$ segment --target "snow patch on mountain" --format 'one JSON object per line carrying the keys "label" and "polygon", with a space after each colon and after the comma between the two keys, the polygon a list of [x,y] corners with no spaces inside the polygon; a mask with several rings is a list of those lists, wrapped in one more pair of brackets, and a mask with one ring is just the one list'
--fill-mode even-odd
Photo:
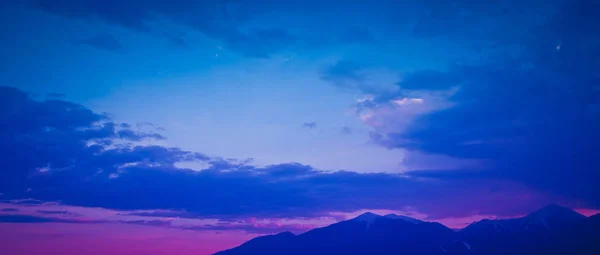
{"label": "snow patch on mountain", "polygon": [[467,242],[463,241],[462,242],[464,245],[466,249],[467,247],[467,250],[471,250],[471,247]]}

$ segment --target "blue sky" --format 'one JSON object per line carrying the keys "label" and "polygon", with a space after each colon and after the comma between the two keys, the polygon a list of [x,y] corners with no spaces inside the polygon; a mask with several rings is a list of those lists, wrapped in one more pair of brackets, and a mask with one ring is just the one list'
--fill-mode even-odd
{"label": "blue sky", "polygon": [[[398,171],[407,168],[400,165],[404,154],[401,149],[389,150],[369,143],[368,130],[349,111],[355,101],[365,96],[361,91],[332,85],[323,78],[323,70],[342,61],[354,62],[371,69],[364,86],[383,89],[393,89],[404,73],[417,69],[443,68],[448,60],[456,57],[455,50],[442,49],[438,43],[411,37],[410,23],[401,28],[392,27],[388,24],[368,29],[360,24],[357,17],[373,22],[384,22],[374,12],[381,10],[377,6],[370,12],[362,12],[350,5],[341,9],[359,15],[332,21],[330,12],[300,13],[287,13],[294,6],[257,6],[261,11],[239,14],[252,16],[248,22],[240,22],[239,30],[269,29],[285,31],[291,39],[288,47],[278,47],[258,40],[246,49],[238,49],[237,42],[196,31],[175,21],[139,20],[131,22],[160,23],[143,30],[121,25],[118,18],[104,17],[89,10],[91,16],[77,22],[62,12],[52,13],[20,7],[5,9],[6,28],[14,40],[4,42],[7,54],[15,56],[16,62],[10,58],[8,83],[35,93],[60,93],[70,100],[86,105],[99,112],[109,112],[115,119],[131,122],[151,122],[165,129],[168,144],[195,151],[202,151],[234,158],[253,158],[257,164],[300,162],[322,169],[343,169],[367,172]],[[301,129],[304,122],[317,122],[316,130]],[[182,42],[175,44],[167,33],[177,34]],[[269,57],[258,56],[250,51],[268,51]],[[331,22],[327,27],[316,24],[321,18]],[[388,30],[401,32],[389,39]],[[23,70],[34,71],[36,75],[23,75]],[[252,5],[241,3],[240,8],[252,9]],[[276,26],[269,24],[270,20],[279,20]],[[269,8],[283,8],[281,12]]]}
{"label": "blue sky", "polygon": [[[178,28],[191,37],[185,47],[173,44],[163,37],[124,28],[93,18],[85,22],[74,22],[70,19],[36,10],[11,8],[4,17],[10,19],[11,25],[7,27],[14,40],[6,41],[4,49],[17,60],[5,65],[15,70],[9,72],[8,83],[17,84],[25,90],[38,93],[60,93],[70,100],[86,105],[97,111],[110,113],[115,119],[133,122],[151,122],[164,128],[169,144],[187,149],[240,158],[254,158],[257,163],[268,164],[298,161],[326,169],[346,169],[362,171],[396,171],[403,155],[402,150],[392,151],[370,144],[366,134],[368,130],[348,112],[354,101],[363,96],[355,91],[332,86],[320,78],[322,69],[346,58],[356,62],[367,58],[385,77],[374,77],[377,86],[392,86],[402,73],[378,62],[391,62],[391,54],[400,55],[411,54],[414,41],[400,42],[408,46],[406,52],[392,52],[379,49],[380,45],[389,47],[390,42],[382,42],[377,45],[345,44],[340,47],[333,42],[314,42],[332,44],[312,47],[297,45],[295,50],[274,51],[270,58],[254,58],[240,55],[218,39],[208,38],[200,33]],[[117,42],[120,48],[114,50],[92,45],[72,43],[95,37],[107,37]],[[418,65],[433,66],[433,60],[407,60],[392,65],[411,69]],[[317,122],[316,130],[302,129],[303,122]],[[298,26],[303,17],[287,17],[289,23]],[[316,32],[299,26],[299,33],[309,33],[306,40]],[[165,23],[163,30],[176,30],[178,24]],[[263,19],[278,19],[285,15],[277,14],[277,18],[266,14]],[[347,159],[332,161],[331,153]],[[24,70],[35,71],[35,76],[21,74]],[[341,131],[346,127],[354,132],[347,134]],[[327,28],[316,33],[328,33]],[[351,32],[352,25],[345,24]],[[261,15],[255,21],[260,24]],[[330,40],[338,40],[334,34]]]}
{"label": "blue sky", "polygon": [[[0,31],[6,39],[0,41],[2,101],[0,116],[5,124],[1,131],[4,177],[0,190],[6,203],[28,199],[65,206],[111,210],[179,210],[216,220],[255,217],[274,219],[329,217],[330,222],[339,218],[335,213],[349,214],[370,209],[414,213],[424,219],[466,222],[475,218],[516,216],[553,202],[580,209],[595,210],[600,208],[597,192],[600,164],[594,153],[600,147],[600,130],[599,19],[591,10],[599,6],[593,1],[456,1],[444,3],[433,1],[226,1],[58,1],[4,1],[0,6]],[[194,204],[186,196],[198,198]],[[456,206],[470,200],[469,206]]]}

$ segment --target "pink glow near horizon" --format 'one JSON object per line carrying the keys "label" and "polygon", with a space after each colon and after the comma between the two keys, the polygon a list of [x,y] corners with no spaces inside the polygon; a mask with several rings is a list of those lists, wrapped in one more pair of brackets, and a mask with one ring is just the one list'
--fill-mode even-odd
{"label": "pink glow near horizon", "polygon": [[200,255],[211,254],[218,251],[236,246],[258,235],[255,234],[247,234],[240,231],[228,231],[224,232],[210,231],[194,231],[146,226],[119,224],[80,224],[58,223],[0,223],[0,254],[21,255],[33,255],[37,254],[56,255],[69,255],[73,254],[100,255],[110,254],[117,255],[133,255],[138,254],[159,255]]}
{"label": "pink glow near horizon", "polygon": [[[220,221],[216,219],[195,219],[139,216],[130,215],[126,212],[100,208],[92,208],[69,206],[52,203],[37,205],[20,205],[0,203],[0,209],[12,208],[18,210],[0,212],[0,215],[20,215],[43,216],[39,211],[44,210],[66,211],[71,214],[49,216],[72,220],[79,223],[0,223],[0,254],[23,255],[41,254],[56,255],[84,254],[88,255],[112,254],[116,255],[135,254],[152,254],[203,255],[234,247],[254,237],[271,233],[290,231],[299,234],[313,228],[325,226],[343,220],[352,218],[366,212],[371,212],[382,215],[393,213],[427,221],[436,221],[454,229],[462,228],[475,221],[499,218],[495,215],[479,214],[463,217],[450,217],[433,219],[413,208],[407,207],[403,210],[390,210],[366,209],[353,212],[329,212],[327,217],[322,217],[303,219],[264,219],[250,218]],[[165,221],[169,224],[153,226],[117,223],[129,220]],[[600,210],[582,208],[574,210],[586,216],[597,214]],[[193,230],[185,229],[181,226],[197,226]],[[525,215],[513,215],[500,218],[510,218],[520,217]],[[93,222],[108,222],[100,224],[89,224]],[[259,230],[255,234],[247,231]]]}

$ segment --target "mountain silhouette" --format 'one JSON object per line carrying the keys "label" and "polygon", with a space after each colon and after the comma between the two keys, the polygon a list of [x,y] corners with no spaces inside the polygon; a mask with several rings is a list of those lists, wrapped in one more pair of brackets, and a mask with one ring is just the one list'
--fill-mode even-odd
{"label": "mountain silhouette", "polygon": [[422,221],[405,216],[391,214],[383,216],[372,213],[365,213],[355,218],[312,230],[298,235],[288,232],[255,238],[237,247],[216,253],[216,255],[263,255],[286,254],[293,255],[308,254],[312,255],[331,254],[372,254],[376,255],[401,254],[438,255],[436,254],[457,255],[534,254],[554,255],[562,254],[595,255],[600,254],[600,214],[588,218],[568,208],[555,205],[549,205],[521,218],[494,220],[483,220],[472,224],[459,231],[454,231],[439,223]]}
{"label": "mountain silhouette", "polygon": [[569,226],[575,223],[586,220],[586,217],[568,208],[555,205],[549,205],[526,216],[521,218],[494,220],[485,219],[474,223],[461,230],[460,232],[466,235],[478,235],[484,232],[487,233],[501,233],[538,232],[548,230],[555,230],[565,226]]}
{"label": "mountain silhouette", "polygon": [[[573,242],[566,242],[570,239],[573,239],[572,235],[578,235],[583,233],[584,229],[589,223],[589,219],[582,215],[568,208],[555,205],[549,205],[524,217],[511,219],[495,220],[483,220],[472,224],[463,229],[458,232],[460,239],[473,244],[473,251],[478,254],[486,254],[490,255],[499,254],[562,254],[556,251],[570,251],[584,245],[578,244],[579,240],[573,240]],[[567,245],[567,243],[573,243],[573,245]],[[596,232],[600,231],[597,227]],[[566,254],[575,254],[570,252]]]}

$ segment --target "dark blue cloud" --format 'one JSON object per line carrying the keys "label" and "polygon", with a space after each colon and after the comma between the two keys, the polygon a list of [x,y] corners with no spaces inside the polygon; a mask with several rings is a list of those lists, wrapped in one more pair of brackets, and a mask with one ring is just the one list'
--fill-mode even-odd
{"label": "dark blue cloud", "polygon": [[[136,31],[163,37],[174,45],[187,46],[184,38],[165,31],[160,30],[151,24],[167,21],[186,26],[207,36],[220,41],[229,49],[233,51],[249,57],[265,58],[276,52],[296,43],[296,39],[283,29],[271,27],[263,27],[252,29],[247,31],[240,28],[254,11],[253,7],[243,2],[215,0],[205,1],[187,1],[177,4],[168,4],[162,1],[132,2],[93,0],[78,1],[74,0],[66,1],[30,0],[25,2],[26,6],[71,18],[82,19],[98,19]],[[111,36],[99,36],[82,40],[80,43],[90,45],[95,47],[114,51],[122,48],[120,43]]]}
{"label": "dark blue cloud", "polygon": [[425,70],[412,73],[399,83],[398,84],[399,87],[406,90],[440,90],[447,89],[452,87],[461,85],[463,81],[462,77],[467,74],[452,73],[435,70]]}
{"label": "dark blue cloud", "polygon": [[10,215],[0,215],[0,222],[7,223],[105,223],[108,221],[93,220],[71,219],[65,219],[49,217],[43,217],[28,215],[18,215],[12,214]]}
{"label": "dark blue cloud", "polygon": [[119,137],[123,139],[126,139],[134,141],[140,141],[149,138],[151,139],[162,140],[166,138],[160,134],[154,133],[146,133],[134,131],[130,129],[123,129],[125,130],[120,130],[116,132]]}
{"label": "dark blue cloud", "polygon": [[20,210],[17,208],[4,208],[1,210],[0,211],[5,212],[16,212]]}
{"label": "dark blue cloud", "polygon": [[[520,32],[522,27],[507,24],[518,23],[519,19],[504,17],[525,6],[520,4],[508,9],[497,9],[495,4],[462,5],[460,1],[449,10],[438,9],[441,13],[429,20],[427,36],[452,40],[453,35],[467,33],[476,28],[482,33],[467,35],[456,42],[468,44],[479,39],[498,43],[494,51],[486,51],[492,58],[472,63],[453,64],[447,71],[419,71],[409,75],[398,85],[402,93],[412,90],[441,90],[458,87],[458,92],[448,99],[456,106],[418,117],[409,129],[396,132],[373,132],[374,141],[391,148],[403,148],[463,158],[488,160],[493,163],[488,171],[422,172],[412,172],[411,176],[444,179],[460,178],[465,179],[477,178],[504,179],[516,181],[556,194],[583,201],[592,206],[600,206],[600,197],[595,191],[600,179],[600,159],[593,153],[600,148],[600,107],[600,76],[595,68],[600,65],[600,35],[596,32],[600,19],[589,10],[600,7],[598,1],[563,1],[523,37],[513,34],[513,28]],[[481,27],[482,23],[471,25],[465,23],[494,18],[495,13],[502,17],[492,25]],[[459,12],[453,11],[455,7],[460,9],[469,8],[466,19],[455,21]],[[385,100],[399,94],[379,96],[379,100]],[[489,33],[503,29],[507,31],[497,34]]]}
{"label": "dark blue cloud", "polygon": [[[75,1],[25,0],[16,2],[31,8],[74,19],[89,21],[101,21],[168,40],[173,45],[186,48],[193,47],[192,41],[187,39],[196,32],[220,42],[224,48],[247,57],[266,58],[289,49],[310,49],[323,47],[338,47],[342,45],[379,43],[383,39],[396,36],[394,31],[374,31],[359,21],[366,19],[377,22],[381,19],[390,20],[393,28],[399,24],[410,23],[414,15],[407,15],[419,1],[406,1],[402,2],[382,0],[368,2],[341,0],[323,2],[312,0],[299,2],[262,0],[258,1],[198,0],[187,0],[175,4],[162,1],[130,2],[91,0]],[[118,44],[111,38],[91,38],[89,44],[105,49],[113,49]],[[299,28],[305,26],[319,26],[319,29],[304,30]],[[330,24],[322,21],[330,17],[335,21]],[[339,17],[334,14],[344,12],[351,14]],[[287,17],[269,16],[281,13]],[[293,22],[290,29],[283,28]],[[170,30],[183,30],[174,33]],[[263,22],[264,17],[271,20]],[[305,12],[308,15],[297,15]]]}
{"label": "dark blue cloud", "polygon": [[41,214],[50,215],[76,215],[75,213],[67,211],[48,210],[37,210],[36,212]]}
{"label": "dark blue cloud", "polygon": [[427,0],[422,2],[421,9],[418,13],[413,28],[413,35],[420,38],[430,39],[437,39],[441,38],[453,40],[459,40],[471,47],[478,50],[496,50],[500,47],[506,46],[507,43],[517,43],[532,36],[531,30],[536,29],[546,21],[546,17],[553,15],[560,8],[562,3],[575,2],[578,1],[547,1],[539,0],[517,1],[486,1],[476,2],[465,0],[443,2]]}
{"label": "dark blue cloud", "polygon": [[[72,169],[85,168],[89,172],[99,171],[98,167],[102,167],[109,174],[121,164],[132,163],[126,160],[139,160],[154,163],[173,164],[176,160],[190,160],[200,158],[204,156],[193,153],[187,153],[177,149],[147,147],[126,149],[117,147],[110,149],[105,148],[118,138],[127,141],[138,141],[144,138],[158,138],[155,134],[136,133],[123,126],[119,128],[104,115],[97,114],[79,105],[64,101],[58,100],[35,101],[26,94],[16,89],[8,87],[0,87],[0,118],[3,124],[0,129],[0,152],[3,156],[0,166],[3,170],[3,176],[0,187],[1,192],[27,189],[26,185],[28,178],[54,171],[58,172]],[[175,159],[166,159],[172,156]]]}
{"label": "dark blue cloud", "polygon": [[365,77],[361,73],[365,68],[365,66],[355,61],[343,60],[326,67],[321,71],[321,79],[330,82],[334,85],[341,88],[354,89],[358,89],[365,92],[370,88],[367,88],[362,85],[365,81]]}
{"label": "dark blue cloud", "polygon": [[386,79],[394,79],[393,77],[398,74],[391,70],[375,63],[355,61],[353,60],[344,59],[328,65],[321,69],[319,74],[321,79],[340,89],[352,92],[361,92],[367,94],[381,95],[395,89],[394,81],[386,81]]}
{"label": "dark blue cloud", "polygon": [[44,204],[44,202],[39,200],[27,198],[25,199],[6,200],[0,200],[1,202],[6,203],[17,205],[32,205],[30,206],[40,205]]}

